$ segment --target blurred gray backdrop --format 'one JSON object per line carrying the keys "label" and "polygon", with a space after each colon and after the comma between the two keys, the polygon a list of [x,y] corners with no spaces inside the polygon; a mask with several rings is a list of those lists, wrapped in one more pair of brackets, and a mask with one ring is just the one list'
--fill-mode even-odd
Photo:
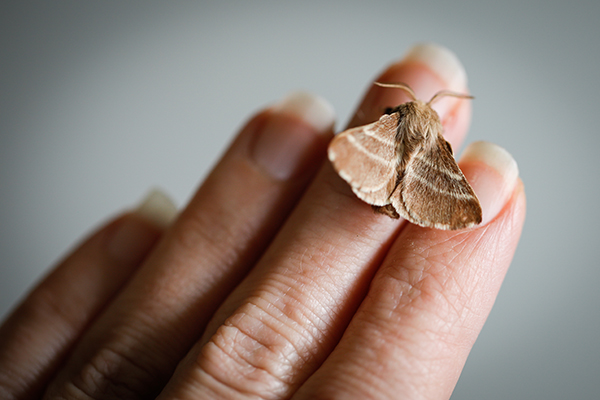
{"label": "blurred gray backdrop", "polygon": [[0,7],[0,312],[3,317],[21,296],[81,236],[109,216],[138,202],[153,185],[163,187],[181,205],[186,202],[240,125],[254,111],[296,89],[308,89],[329,99],[339,114],[338,129],[344,125],[369,81],[383,66],[402,55],[414,42],[433,41],[453,49],[467,68],[472,93],[476,96],[472,129],[467,141],[488,140],[504,146],[517,158],[528,196],[528,213],[521,243],[491,316],[478,339],[452,399],[596,399],[600,397],[600,282],[598,226],[599,216],[600,1],[546,1],[337,1],[270,1],[158,2],[149,1],[33,2],[4,1]]}

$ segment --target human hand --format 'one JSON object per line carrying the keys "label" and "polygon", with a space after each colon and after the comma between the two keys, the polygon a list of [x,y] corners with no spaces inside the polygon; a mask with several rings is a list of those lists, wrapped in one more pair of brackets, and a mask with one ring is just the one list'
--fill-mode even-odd
{"label": "human hand", "polygon": [[[154,194],[140,209],[121,215],[94,233],[61,262],[28,296],[0,328],[0,397],[10,399],[33,398],[132,399],[137,398],[183,399],[308,398],[449,398],[468,354],[490,311],[517,244],[525,214],[525,196],[514,160],[506,151],[492,144],[480,143],[469,146],[458,163],[481,201],[484,222],[473,229],[458,231],[431,230],[374,213],[368,205],[358,200],[325,159],[326,148],[332,134],[333,114],[324,102],[306,94],[296,94],[252,117],[190,202],[171,224],[175,209],[159,194]],[[405,59],[388,67],[376,80],[384,82],[407,82],[423,100],[442,89],[466,92],[465,72],[454,56],[446,50],[432,45],[414,48]],[[470,119],[470,101],[446,97],[433,105],[443,121],[446,139],[457,149],[466,134]],[[407,101],[404,92],[371,86],[350,125],[357,126],[376,120],[385,108]]]}

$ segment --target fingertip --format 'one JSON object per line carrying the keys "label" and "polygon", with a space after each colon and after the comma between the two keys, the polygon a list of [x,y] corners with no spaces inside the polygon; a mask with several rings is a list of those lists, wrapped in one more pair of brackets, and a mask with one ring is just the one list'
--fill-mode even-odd
{"label": "fingertip", "polygon": [[123,215],[112,224],[106,233],[106,255],[120,266],[127,265],[136,266],[143,260],[150,251],[163,232],[173,221],[177,215],[177,208],[175,204],[165,192],[157,188],[153,188],[147,193],[139,204],[130,212]]}
{"label": "fingertip", "polygon": [[467,76],[465,68],[456,54],[446,47],[433,43],[421,43],[414,46],[408,51],[400,62],[406,64],[414,63],[418,64],[422,64],[426,66],[443,81],[446,86],[446,90],[459,91],[463,91],[467,86]]}
{"label": "fingertip", "polygon": [[163,229],[169,226],[175,218],[177,214],[177,207],[171,198],[162,190],[158,188],[152,188],[146,195],[136,208],[133,210],[136,214],[144,218],[158,227]]}
{"label": "fingertip", "polygon": [[319,158],[323,156],[320,150],[329,140],[335,120],[334,108],[324,99],[306,92],[293,92],[271,108],[264,122],[254,133],[256,137],[250,152],[252,160],[269,176],[279,181],[286,181],[309,169],[314,170],[307,164],[315,159],[315,154]]}
{"label": "fingertip", "polygon": [[512,196],[519,179],[519,172],[517,163],[508,151],[497,145],[489,142],[479,141],[470,144],[463,153],[460,160],[461,164],[466,167],[464,171],[466,176],[478,197],[483,211],[482,225],[486,224],[495,218]]}
{"label": "fingertip", "polygon": [[289,94],[272,108],[279,113],[287,113],[295,116],[313,128],[317,133],[326,134],[331,131],[335,120],[335,112],[334,108],[326,99],[308,92],[302,91],[297,91]]}

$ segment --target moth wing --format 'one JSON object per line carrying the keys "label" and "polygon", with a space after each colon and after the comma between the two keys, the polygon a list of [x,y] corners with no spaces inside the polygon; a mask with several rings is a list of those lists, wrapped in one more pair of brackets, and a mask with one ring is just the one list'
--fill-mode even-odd
{"label": "moth wing", "polygon": [[398,211],[400,215],[412,222],[422,226],[450,230],[467,228],[480,223],[482,218],[482,211],[477,197],[458,166],[452,154],[451,146],[440,134],[437,138],[425,146],[409,161],[401,182],[392,196],[391,203]]}
{"label": "moth wing", "polygon": [[399,119],[398,113],[384,115],[376,122],[363,126],[349,129],[336,135],[330,144],[328,150],[328,156],[338,174],[347,182],[358,197],[371,205],[382,206],[389,204],[389,196],[397,185],[398,173],[398,164],[396,135]]}

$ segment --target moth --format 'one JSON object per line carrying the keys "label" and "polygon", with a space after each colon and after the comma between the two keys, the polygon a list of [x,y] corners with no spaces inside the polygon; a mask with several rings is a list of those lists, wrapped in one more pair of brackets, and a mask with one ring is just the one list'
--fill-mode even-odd
{"label": "moth", "polygon": [[451,146],[442,136],[443,129],[439,116],[431,107],[432,103],[445,95],[463,98],[473,97],[449,91],[439,91],[426,103],[417,99],[415,93],[408,85],[400,83],[375,83],[380,86],[403,89],[413,100],[387,110],[378,120],[370,124],[349,129],[335,136],[328,148],[328,156],[339,176],[347,182],[358,197],[372,206],[375,211],[396,219],[400,217],[420,226],[448,230],[464,229],[479,224],[482,219],[482,210],[478,199],[455,161]]}

